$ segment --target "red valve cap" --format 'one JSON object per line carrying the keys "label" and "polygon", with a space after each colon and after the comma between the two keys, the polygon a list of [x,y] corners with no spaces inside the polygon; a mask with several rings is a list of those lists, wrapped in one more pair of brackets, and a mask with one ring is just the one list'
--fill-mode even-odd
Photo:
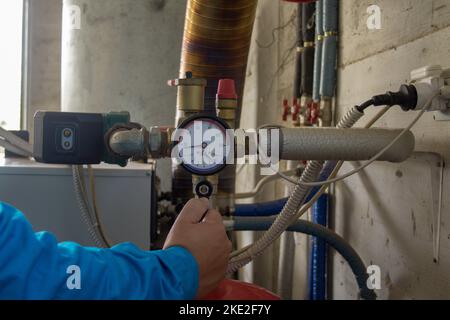
{"label": "red valve cap", "polygon": [[232,79],[221,79],[219,81],[217,95],[217,99],[238,99],[237,92],[236,94],[235,81]]}

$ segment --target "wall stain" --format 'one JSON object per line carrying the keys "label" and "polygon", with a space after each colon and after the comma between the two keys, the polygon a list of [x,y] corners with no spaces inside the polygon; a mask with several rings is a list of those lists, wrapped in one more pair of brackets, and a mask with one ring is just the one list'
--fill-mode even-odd
{"label": "wall stain", "polygon": [[393,288],[392,287],[392,280],[391,280],[389,272],[386,273],[385,282],[385,286],[389,289]]}
{"label": "wall stain", "polygon": [[414,212],[411,208],[411,218],[412,222],[413,234],[415,237],[416,233],[416,227],[417,229],[416,223],[416,219],[414,213]]}

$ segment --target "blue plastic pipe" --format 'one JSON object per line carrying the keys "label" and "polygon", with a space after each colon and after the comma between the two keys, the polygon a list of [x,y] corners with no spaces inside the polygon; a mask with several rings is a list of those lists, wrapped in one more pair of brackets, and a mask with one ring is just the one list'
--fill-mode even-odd
{"label": "blue plastic pipe", "polygon": [[271,216],[279,214],[283,208],[286,203],[287,198],[283,198],[278,200],[268,202],[251,204],[239,204],[235,206],[234,216],[247,217],[260,217]]}
{"label": "blue plastic pipe", "polygon": [[[249,204],[236,204],[235,209],[234,216],[247,217],[260,217],[278,215],[281,211],[286,203],[288,198],[284,198],[268,202]],[[336,161],[328,161],[324,166],[319,177],[320,181],[327,180],[331,173],[334,169],[336,165]],[[319,191],[320,187],[313,187],[311,191],[306,200],[306,202],[310,201],[315,194]]]}
{"label": "blue plastic pipe", "polygon": [[[327,268],[327,245],[324,240],[313,236],[311,243],[311,249],[309,265],[309,300],[325,300],[326,296],[327,280],[326,282]],[[312,222],[325,227],[327,226],[327,222],[329,203],[329,194],[323,194],[313,206],[312,209]]]}
{"label": "blue plastic pipe", "polygon": [[[324,99],[333,98],[337,80],[336,72],[337,66],[337,56],[339,4],[338,0],[320,0],[322,6],[316,8],[322,10],[322,13],[317,10],[316,14],[323,18],[318,20],[322,23],[322,31],[324,36],[322,46],[322,51],[320,83],[320,96]],[[327,275],[327,246],[324,241],[318,238],[314,237],[311,243],[309,274],[309,296],[310,300],[326,300]],[[324,193],[312,207],[312,218],[313,222],[326,227],[327,225],[329,202],[329,196]]]}

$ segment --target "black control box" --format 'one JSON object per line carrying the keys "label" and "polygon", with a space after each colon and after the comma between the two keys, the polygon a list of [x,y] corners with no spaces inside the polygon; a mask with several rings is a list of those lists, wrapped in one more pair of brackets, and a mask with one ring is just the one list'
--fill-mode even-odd
{"label": "black control box", "polygon": [[102,114],[86,113],[54,112],[49,112],[39,111],[35,114],[34,121],[34,146],[33,155],[36,161],[45,163],[68,164],[96,164],[100,163],[105,149],[104,142],[104,119]]}

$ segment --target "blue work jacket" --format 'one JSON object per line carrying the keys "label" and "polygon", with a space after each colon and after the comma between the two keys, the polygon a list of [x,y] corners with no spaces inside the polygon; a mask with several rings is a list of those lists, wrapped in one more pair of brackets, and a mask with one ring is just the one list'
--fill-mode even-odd
{"label": "blue work jacket", "polygon": [[198,265],[192,254],[182,247],[174,247],[158,251],[145,251],[130,243],[121,244],[109,249],[87,247],[71,242],[58,243],[55,237],[47,232],[35,233],[23,214],[14,207],[0,202],[0,299],[34,299],[38,300],[59,299],[124,299],[128,300],[155,299],[194,299],[198,288]]}

